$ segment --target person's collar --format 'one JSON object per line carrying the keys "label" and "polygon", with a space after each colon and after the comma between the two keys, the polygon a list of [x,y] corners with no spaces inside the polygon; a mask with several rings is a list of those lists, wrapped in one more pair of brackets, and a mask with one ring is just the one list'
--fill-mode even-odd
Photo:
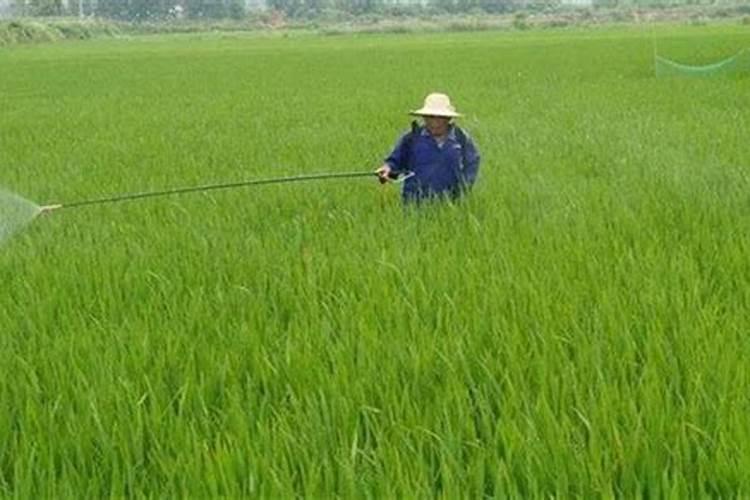
{"label": "person's collar", "polygon": [[[455,126],[452,122],[449,126],[448,131],[445,138],[455,141],[456,139]],[[432,136],[424,125],[421,126],[420,135],[426,137]]]}

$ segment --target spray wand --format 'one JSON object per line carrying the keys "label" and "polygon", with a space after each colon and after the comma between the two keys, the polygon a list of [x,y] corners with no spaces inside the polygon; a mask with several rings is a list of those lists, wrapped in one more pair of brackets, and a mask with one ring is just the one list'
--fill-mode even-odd
{"label": "spray wand", "polygon": [[[93,205],[106,204],[126,201],[196,192],[203,192],[213,190],[227,189],[241,187],[306,181],[379,176],[375,171],[363,172],[327,173],[270,178],[228,183],[204,185],[155,191],[125,194],[109,197],[84,200],[67,203],[52,204],[40,207],[40,213],[46,213],[62,209],[75,208]],[[401,182],[414,174],[410,173],[399,178],[390,178],[397,182]]]}

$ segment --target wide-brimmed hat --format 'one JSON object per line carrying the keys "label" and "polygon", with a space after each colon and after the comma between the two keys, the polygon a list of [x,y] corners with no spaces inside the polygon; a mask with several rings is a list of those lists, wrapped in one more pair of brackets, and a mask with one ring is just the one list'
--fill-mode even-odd
{"label": "wide-brimmed hat", "polygon": [[410,114],[418,116],[433,116],[453,118],[462,116],[457,112],[451,103],[450,99],[447,95],[440,93],[431,93],[425,98],[423,107],[417,110],[411,111]]}

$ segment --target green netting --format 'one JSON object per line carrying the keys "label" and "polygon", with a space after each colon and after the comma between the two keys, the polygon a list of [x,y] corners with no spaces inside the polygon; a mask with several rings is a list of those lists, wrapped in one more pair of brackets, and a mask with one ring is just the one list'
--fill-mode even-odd
{"label": "green netting", "polygon": [[706,65],[689,65],[678,63],[655,54],[655,71],[657,77],[679,76],[698,77],[710,77],[724,75],[750,74],[750,52],[743,50],[733,56],[718,62]]}

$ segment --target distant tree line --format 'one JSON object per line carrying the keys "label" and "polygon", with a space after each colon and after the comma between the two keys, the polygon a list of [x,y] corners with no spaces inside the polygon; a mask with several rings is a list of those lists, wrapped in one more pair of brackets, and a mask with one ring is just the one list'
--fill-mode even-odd
{"label": "distant tree line", "polygon": [[563,6],[567,4],[609,7],[634,7],[638,6],[653,7],[679,5],[720,5],[732,3],[737,0],[0,0],[0,8],[4,5],[13,13],[24,16],[53,16],[66,15],[93,16],[134,21],[149,21],[179,18],[192,19],[241,19],[252,13],[260,11],[277,11],[290,16],[311,16],[328,12],[337,12],[355,15],[373,13],[409,14],[426,10],[448,12],[477,12],[498,13]]}
{"label": "distant tree line", "polygon": [[170,18],[210,18],[215,19],[244,17],[253,6],[248,4],[247,0],[11,0],[9,9],[17,15],[36,16],[58,16],[62,15],[89,16],[128,20],[156,20]]}

